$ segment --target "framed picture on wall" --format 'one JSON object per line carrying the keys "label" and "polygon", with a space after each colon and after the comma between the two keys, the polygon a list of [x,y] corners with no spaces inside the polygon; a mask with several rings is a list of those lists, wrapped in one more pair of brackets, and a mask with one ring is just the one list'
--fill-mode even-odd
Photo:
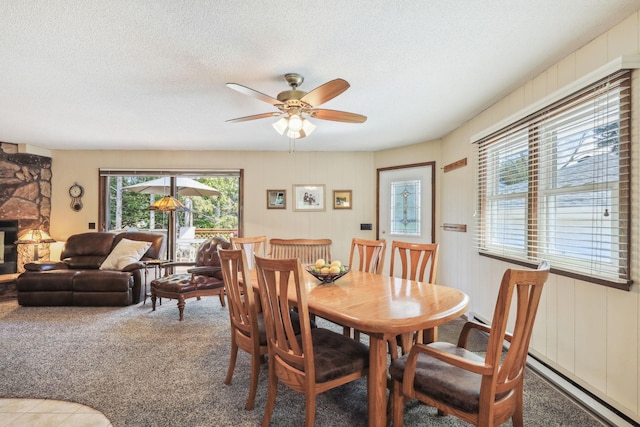
{"label": "framed picture on wall", "polygon": [[267,209],[286,209],[286,190],[282,189],[276,190],[267,190]]}
{"label": "framed picture on wall", "polygon": [[316,184],[304,184],[302,185],[293,185],[293,192],[294,200],[293,211],[325,211],[325,186]]}
{"label": "framed picture on wall", "polygon": [[352,190],[333,190],[333,199],[334,209],[352,209]]}

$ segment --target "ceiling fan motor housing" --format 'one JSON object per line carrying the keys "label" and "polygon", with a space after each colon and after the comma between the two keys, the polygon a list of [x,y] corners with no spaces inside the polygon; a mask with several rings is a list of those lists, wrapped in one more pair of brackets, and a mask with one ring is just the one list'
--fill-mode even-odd
{"label": "ceiling fan motor housing", "polygon": [[295,73],[289,73],[285,74],[284,78],[287,82],[291,88],[291,90],[281,92],[277,95],[277,99],[282,102],[285,102],[291,100],[298,100],[308,93],[296,89],[304,82],[304,77],[299,74]]}
{"label": "ceiling fan motor housing", "polygon": [[303,91],[297,90],[289,90],[281,92],[277,95],[277,99],[282,102],[285,102],[291,100],[298,100],[302,98],[303,96],[307,94],[308,93]]}

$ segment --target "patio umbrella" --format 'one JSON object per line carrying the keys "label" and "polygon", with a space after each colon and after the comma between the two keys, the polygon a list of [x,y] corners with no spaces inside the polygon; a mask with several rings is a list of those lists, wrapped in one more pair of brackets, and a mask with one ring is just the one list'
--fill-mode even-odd
{"label": "patio umbrella", "polygon": [[[177,177],[176,180],[178,195],[185,196],[211,196],[220,194],[219,190],[201,183],[193,179],[186,177]],[[164,177],[156,179],[132,185],[122,188],[125,190],[139,193],[150,194],[168,194],[170,186],[170,177]]]}

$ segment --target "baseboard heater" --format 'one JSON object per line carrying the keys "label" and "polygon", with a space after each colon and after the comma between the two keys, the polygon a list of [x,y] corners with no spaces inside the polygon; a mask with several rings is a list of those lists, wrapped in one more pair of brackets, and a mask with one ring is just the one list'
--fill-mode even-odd
{"label": "baseboard heater", "polygon": [[[637,427],[639,424],[623,413],[611,405],[589,391],[535,356],[529,353],[527,360],[527,366],[577,403],[604,423],[613,427]],[[489,326],[490,322],[474,313],[470,313],[470,317],[474,320]],[[505,348],[510,344],[505,340]]]}

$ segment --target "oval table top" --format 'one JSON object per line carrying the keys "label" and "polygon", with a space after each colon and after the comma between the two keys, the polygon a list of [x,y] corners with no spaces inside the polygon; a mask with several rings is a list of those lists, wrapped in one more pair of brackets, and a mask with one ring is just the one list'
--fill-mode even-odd
{"label": "oval table top", "polygon": [[429,329],[458,317],[465,311],[469,303],[469,297],[464,293],[454,288],[358,271],[351,271],[333,283],[327,284],[321,283],[313,276],[305,272],[303,279],[308,292],[307,299],[310,311],[319,316],[327,318],[337,323],[369,333],[381,333],[398,334],[423,329]]}

